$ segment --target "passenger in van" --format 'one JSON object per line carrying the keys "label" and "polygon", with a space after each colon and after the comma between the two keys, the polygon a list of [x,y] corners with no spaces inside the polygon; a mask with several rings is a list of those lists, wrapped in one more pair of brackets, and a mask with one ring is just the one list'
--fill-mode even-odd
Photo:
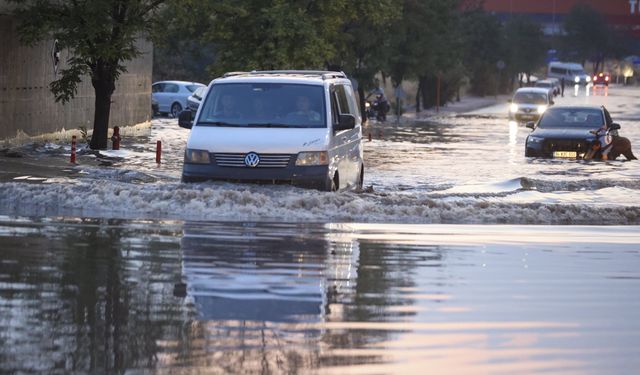
{"label": "passenger in van", "polygon": [[222,96],[221,101],[221,105],[222,109],[218,116],[225,118],[236,118],[241,117],[241,113],[237,110],[235,100],[232,95],[227,94]]}
{"label": "passenger in van", "polygon": [[312,110],[310,105],[310,101],[308,97],[303,95],[299,95],[296,100],[296,111],[288,114],[285,118],[289,121],[295,122],[299,121],[304,122],[317,122],[321,120],[321,115],[317,112]]}

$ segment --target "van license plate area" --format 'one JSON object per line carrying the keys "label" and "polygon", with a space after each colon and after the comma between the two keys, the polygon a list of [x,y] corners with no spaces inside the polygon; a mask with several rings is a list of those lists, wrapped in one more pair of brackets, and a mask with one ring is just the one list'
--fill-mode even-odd
{"label": "van license plate area", "polygon": [[577,158],[577,152],[573,151],[554,151],[553,153],[553,157],[556,158]]}

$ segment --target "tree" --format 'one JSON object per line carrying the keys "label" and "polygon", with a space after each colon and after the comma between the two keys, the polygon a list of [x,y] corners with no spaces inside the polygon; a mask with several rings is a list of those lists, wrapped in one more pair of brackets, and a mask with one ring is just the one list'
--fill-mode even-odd
{"label": "tree", "polygon": [[[539,24],[532,22],[529,18],[514,16],[505,24],[504,33],[505,38],[504,42],[507,71],[513,80],[518,73],[525,73],[528,77],[538,68],[544,63],[546,47],[543,37],[543,33]],[[514,81],[511,81],[512,86]]]}
{"label": "tree", "polygon": [[463,43],[463,63],[469,74],[472,93],[473,92],[477,94],[483,96],[492,92],[495,93],[497,74],[496,62],[504,58],[502,43],[503,28],[498,19],[491,15],[486,13],[480,8],[467,10],[461,14],[460,25]]}
{"label": "tree", "polygon": [[336,46],[335,58],[327,61],[327,68],[331,70],[343,70],[358,81],[358,94],[362,114],[365,110],[365,91],[374,87],[375,76],[385,64],[385,60],[388,56],[389,36],[396,30],[390,30],[394,21],[401,17],[402,7],[402,0],[382,0],[378,1],[358,0],[348,1],[340,14],[340,25],[332,40],[332,45]]}
{"label": "tree", "polygon": [[610,31],[602,15],[587,4],[577,4],[572,9],[565,19],[564,26],[566,33],[566,49],[569,51],[584,65],[587,59],[591,59],[595,62],[594,71],[597,71],[600,63],[604,61],[604,56],[609,49]]}
{"label": "tree", "polygon": [[112,95],[115,89],[115,84],[120,74],[126,71],[125,63],[141,55],[135,40],[150,32],[158,7],[166,0],[76,0],[66,1],[44,0],[9,0],[17,4],[16,14],[20,21],[18,30],[24,43],[32,45],[43,39],[52,37],[58,40],[60,47],[68,49],[71,57],[67,61],[68,67],[60,71],[60,78],[49,84],[57,102],[66,103],[76,95],[78,84],[88,74],[95,91],[95,106],[93,132],[90,144],[91,149],[106,149]]}

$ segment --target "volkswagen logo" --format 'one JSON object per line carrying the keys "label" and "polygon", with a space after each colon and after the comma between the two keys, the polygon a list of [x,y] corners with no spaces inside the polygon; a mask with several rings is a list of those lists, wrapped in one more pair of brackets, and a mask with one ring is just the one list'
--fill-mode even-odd
{"label": "volkswagen logo", "polygon": [[260,160],[259,155],[253,152],[247,153],[244,159],[245,165],[248,167],[257,167],[260,162]]}

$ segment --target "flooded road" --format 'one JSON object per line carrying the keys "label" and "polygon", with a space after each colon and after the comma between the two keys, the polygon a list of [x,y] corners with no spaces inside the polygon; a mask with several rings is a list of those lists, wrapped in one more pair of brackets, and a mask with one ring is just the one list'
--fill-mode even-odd
{"label": "flooded road", "polygon": [[[524,142],[530,130],[507,121],[505,108],[499,106],[465,114],[435,117],[428,120],[398,124],[374,124],[364,129],[365,140],[372,133],[372,142],[365,141],[365,185],[371,187],[364,192],[344,192],[333,194],[284,186],[264,186],[222,183],[182,184],[180,180],[183,156],[188,130],[179,128],[175,119],[156,119],[147,135],[124,137],[121,151],[82,152],[78,157],[78,165],[68,165],[69,145],[57,143],[37,144],[21,148],[22,158],[0,157],[0,213],[24,216],[72,215],[85,217],[156,218],[187,220],[245,220],[399,222],[421,223],[528,224],[640,224],[640,162],[619,160],[606,162],[524,158]],[[640,154],[640,115],[636,104],[640,89],[612,88],[603,96],[557,98],[557,104],[606,104],[616,122],[622,125],[621,134],[631,139],[633,147]],[[162,165],[155,164],[155,146],[157,139],[163,143]]]}
{"label": "flooded road", "polygon": [[[365,190],[329,193],[284,186],[247,185],[216,182],[181,184],[182,155],[188,134],[174,119],[155,119],[149,132],[123,138],[122,151],[80,152],[77,165],[68,164],[69,146],[66,142],[36,143],[0,152],[0,373],[164,373],[168,374],[217,373],[509,374],[520,373],[571,374],[633,374],[640,368],[640,246],[640,162],[612,161],[539,160],[524,157],[524,141],[530,130],[507,122],[505,104],[468,113],[393,124],[373,124],[364,129],[366,169]],[[606,95],[558,98],[558,104],[604,104],[640,154],[640,89],[611,87]],[[155,164],[155,141],[163,141],[163,163]]]}
{"label": "flooded road", "polygon": [[631,374],[640,366],[640,324],[636,318],[640,302],[640,233],[636,227],[459,226],[442,225],[230,223],[56,218],[37,219],[0,217],[0,373],[146,373],[145,368],[158,373],[397,373],[485,374],[490,373]]}

